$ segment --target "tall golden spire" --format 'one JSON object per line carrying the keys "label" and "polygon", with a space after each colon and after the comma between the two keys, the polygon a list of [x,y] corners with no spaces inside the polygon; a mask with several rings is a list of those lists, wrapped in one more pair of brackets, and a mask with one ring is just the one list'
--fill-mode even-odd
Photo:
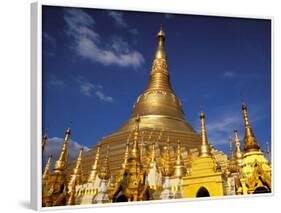
{"label": "tall golden spire", "polygon": [[66,205],[74,205],[75,203],[75,189],[76,185],[81,183],[81,175],[82,177],[81,164],[82,158],[83,148],[80,148],[80,151],[75,163],[75,165],[73,169],[72,173],[69,180],[67,190],[68,188],[68,193],[66,203]]}
{"label": "tall golden spire", "polygon": [[100,179],[105,180],[109,179],[110,175],[109,162],[109,145],[107,145],[106,152],[105,160],[104,161],[99,171],[99,175],[98,173]]}
{"label": "tall golden spire", "polygon": [[205,124],[205,116],[204,112],[202,112],[200,113],[201,129],[201,143],[202,141],[200,156],[205,157],[210,156],[210,148],[208,142],[206,129]]}
{"label": "tall golden spire", "polygon": [[48,135],[46,130],[44,134],[42,137],[42,151],[41,149],[42,153],[42,170],[45,163],[45,147],[48,139]]}
{"label": "tall golden spire", "polygon": [[151,71],[149,83],[145,91],[145,92],[149,91],[153,91],[157,90],[173,92],[173,91],[170,84],[169,77],[167,58],[166,53],[164,48],[165,38],[165,34],[161,26],[159,33],[157,35],[157,47],[155,53]]}
{"label": "tall golden spire", "polygon": [[64,171],[66,168],[66,166],[68,158],[68,146],[71,133],[71,132],[70,128],[67,128],[65,135],[64,142],[60,153],[58,159],[55,163],[54,168],[54,173],[59,173],[64,172]]}
{"label": "tall golden spire", "polygon": [[100,167],[99,171],[98,176],[101,180],[101,181],[98,187],[98,192],[95,196],[93,202],[94,203],[106,203],[110,202],[109,196],[108,193],[108,182],[111,175],[110,173],[109,162],[109,145],[107,145],[106,149],[106,153],[105,158],[102,165]]}
{"label": "tall golden spire", "polygon": [[139,134],[139,129],[140,117],[138,114],[135,120],[136,124],[134,133],[133,146],[131,150],[130,157],[131,158],[135,159],[139,161],[140,160],[140,156],[138,144],[139,136],[138,138]]}
{"label": "tall golden spire", "polygon": [[97,146],[95,157],[95,159],[94,164],[93,164],[88,178],[87,183],[93,183],[95,180],[96,176],[98,172],[98,168],[100,156],[100,143],[98,143]]}
{"label": "tall golden spire", "polygon": [[229,145],[229,151],[230,153],[229,158],[232,159],[233,158],[233,154],[232,143],[232,138],[230,135],[228,139]]}
{"label": "tall golden spire", "polygon": [[177,158],[176,162],[179,163],[177,162],[181,162],[181,149],[180,142],[178,139],[177,146]]}
{"label": "tall golden spire", "polygon": [[152,165],[154,164],[156,159],[154,158],[156,158],[155,143],[156,142],[153,142],[152,147],[151,155],[150,166],[154,166]]}
{"label": "tall golden spire", "polygon": [[255,136],[250,125],[248,116],[247,107],[245,103],[242,104],[242,109],[244,120],[245,126],[244,143],[244,150],[245,152],[258,151],[260,150],[260,148],[258,144]]}
{"label": "tall golden spire", "polygon": [[75,165],[72,172],[71,177],[71,181],[70,179],[69,183],[72,184],[72,182],[77,180],[77,176],[80,176],[81,178],[81,165],[83,150],[83,149],[81,146],[79,154],[76,160]]}
{"label": "tall golden spire", "polygon": [[80,150],[76,163],[75,170],[76,168],[75,173],[77,173],[77,172],[80,168],[81,166],[82,156],[84,149],[85,148],[81,147]]}
{"label": "tall golden spire", "polygon": [[166,60],[167,59],[166,54],[164,48],[165,36],[165,32],[163,31],[162,24],[160,27],[160,30],[157,35],[158,44],[157,49],[156,49],[154,58],[157,59],[162,59]]}
{"label": "tall golden spire", "polygon": [[176,161],[174,167],[174,176],[180,178],[184,176],[185,170],[182,157],[181,156],[181,147],[179,139],[177,142],[177,148]]}
{"label": "tall golden spire", "polygon": [[166,150],[166,155],[164,157],[164,164],[162,170],[163,175],[166,176],[171,176],[173,171],[172,164],[171,166],[170,151],[170,138],[168,135],[167,140],[167,146],[165,146]]}
{"label": "tall golden spire", "polygon": [[230,153],[229,158],[229,170],[231,173],[236,172],[237,172],[237,165],[234,155],[232,147],[232,138],[230,135],[228,139],[229,143],[229,149]]}
{"label": "tall golden spire", "polygon": [[48,135],[46,131],[42,137],[42,153],[44,153],[45,148],[47,140],[48,140]]}
{"label": "tall golden spire", "polygon": [[143,162],[144,160],[145,152],[145,148],[144,139],[145,133],[143,130],[141,133],[141,137],[139,145],[140,153],[140,162]]}
{"label": "tall golden spire", "polygon": [[42,178],[43,180],[47,178],[48,176],[49,178],[50,172],[50,168],[52,156],[51,154],[48,158],[48,160],[43,173]]}
{"label": "tall golden spire", "polygon": [[235,137],[236,153],[236,160],[239,167],[242,165],[242,157],[243,157],[240,146],[240,140],[239,138],[237,129],[235,127],[234,132]]}
{"label": "tall golden spire", "polygon": [[131,132],[128,136],[126,143],[126,148],[124,156],[124,161],[122,165],[122,168],[125,169],[127,165],[129,156],[129,152],[130,140]]}

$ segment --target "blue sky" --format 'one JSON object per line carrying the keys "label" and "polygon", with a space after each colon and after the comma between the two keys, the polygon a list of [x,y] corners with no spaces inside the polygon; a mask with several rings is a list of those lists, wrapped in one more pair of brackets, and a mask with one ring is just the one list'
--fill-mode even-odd
{"label": "blue sky", "polygon": [[271,141],[271,22],[268,20],[168,14],[84,9],[44,6],[43,12],[43,130],[48,130],[49,139],[53,140],[63,138],[66,127],[72,127],[72,141],[91,148],[102,137],[110,134],[129,118],[134,103],[137,97],[144,89],[148,81],[150,69],[156,44],[156,35],[162,23],[166,36],[166,50],[168,58],[171,83],[177,95],[182,101],[186,118],[196,130],[199,130],[199,113],[202,109],[206,113],[207,130],[209,141],[218,148],[228,153],[228,136],[233,134],[233,128],[238,128],[241,140],[244,133],[241,105],[242,100],[247,102],[251,125],[262,148],[265,149],[265,141]]}

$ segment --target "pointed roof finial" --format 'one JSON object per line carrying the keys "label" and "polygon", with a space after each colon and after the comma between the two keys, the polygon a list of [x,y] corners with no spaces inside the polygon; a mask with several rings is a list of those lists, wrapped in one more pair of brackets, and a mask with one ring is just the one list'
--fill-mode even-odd
{"label": "pointed roof finial", "polygon": [[48,136],[47,129],[46,130],[42,137],[42,142],[41,146],[42,150],[42,167],[43,169],[43,165],[45,164],[45,147],[48,140]]}
{"label": "pointed roof finial", "polygon": [[153,142],[152,145],[151,158],[151,163],[154,163],[155,161],[156,153],[155,146],[155,142]]}
{"label": "pointed roof finial", "polygon": [[64,171],[66,168],[66,166],[68,158],[68,143],[69,145],[71,131],[70,128],[67,128],[64,139],[64,142],[60,153],[58,159],[55,163],[54,168],[54,173],[59,173],[64,172]]}
{"label": "pointed roof finial", "polygon": [[109,145],[107,145],[106,152],[105,160],[104,160],[103,164],[100,169],[99,174],[99,178],[102,179],[106,180],[109,179],[110,175],[109,164]]}
{"label": "pointed roof finial", "polygon": [[95,180],[96,176],[98,172],[98,168],[100,156],[100,143],[98,143],[97,146],[96,151],[94,164],[92,166],[89,177],[88,178],[87,183],[93,183]]}
{"label": "pointed roof finial", "polygon": [[249,128],[250,125],[248,117],[247,108],[247,106],[245,102],[243,100],[242,105],[242,111],[243,113],[245,126],[248,126]]}
{"label": "pointed roof finial", "polygon": [[84,150],[83,146],[82,148],[81,146],[79,153],[79,154],[76,161],[75,168],[74,166],[73,174],[78,174],[80,171],[81,164],[82,158],[82,154]]}
{"label": "pointed roof finial", "polygon": [[157,47],[155,54],[155,59],[162,59],[166,60],[167,59],[166,54],[164,48],[165,36],[165,32],[164,32],[161,24],[160,30],[157,35],[158,44]]}
{"label": "pointed roof finial", "polygon": [[161,37],[161,38],[165,39],[165,32],[164,32],[162,24],[160,26],[160,30],[157,35],[158,39]]}
{"label": "pointed roof finial", "polygon": [[177,141],[177,161],[180,160],[181,160],[181,145],[179,139]]}
{"label": "pointed roof finial", "polygon": [[46,130],[42,137],[42,150],[44,151],[45,146],[48,139],[48,135],[47,130]]}
{"label": "pointed roof finial", "polygon": [[179,138],[177,141],[177,146],[176,161],[174,167],[174,175],[175,177],[179,177],[179,178],[183,176],[184,176],[185,170],[183,160],[181,156],[181,144]]}
{"label": "pointed roof finial", "polygon": [[230,154],[229,159],[231,159],[233,155],[232,144],[232,138],[230,135],[228,139],[229,144],[229,148]]}
{"label": "pointed roof finial", "polygon": [[251,127],[250,126],[247,109],[246,103],[244,101],[242,104],[242,109],[244,120],[245,127],[244,142],[244,148],[245,152],[258,151],[260,150],[260,148],[258,144],[255,136]]}
{"label": "pointed roof finial", "polygon": [[122,168],[125,169],[126,168],[129,156],[129,151],[130,139],[131,133],[129,133],[126,143],[126,147],[124,157],[124,163],[123,161]]}
{"label": "pointed roof finial", "polygon": [[270,152],[269,142],[267,140],[266,142],[266,153],[269,154]]}
{"label": "pointed roof finial", "polygon": [[134,135],[133,146],[131,152],[131,157],[139,160],[140,157],[139,152],[138,142],[139,138],[138,140],[139,133],[139,129],[140,117],[138,113],[137,116],[135,120],[136,124],[135,131],[134,130]]}
{"label": "pointed roof finial", "polygon": [[42,137],[42,139],[47,140],[48,138],[48,133],[49,132],[45,131]]}
{"label": "pointed roof finial", "polygon": [[165,41],[165,34],[161,26],[160,30],[157,35],[157,46],[155,52],[153,61],[150,74],[150,78],[147,86],[145,90],[145,92],[150,91],[160,90],[162,91],[174,93],[174,92],[171,86],[169,78],[169,74],[167,58],[164,45]]}
{"label": "pointed roof finial", "polygon": [[236,158],[238,166],[241,166],[242,164],[242,159],[243,155],[241,151],[240,144],[240,140],[239,138],[237,129],[235,127],[234,132],[235,137],[234,141],[235,139],[236,151]]}
{"label": "pointed roof finial", "polygon": [[229,158],[229,163],[228,168],[231,173],[233,173],[237,171],[237,160],[236,162],[232,147],[232,138],[230,135],[228,139],[229,143],[229,147],[230,151]]}
{"label": "pointed roof finial", "polygon": [[48,160],[43,173],[42,178],[44,180],[49,177],[50,173],[50,167],[51,163],[52,155],[49,155]]}
{"label": "pointed roof finial", "polygon": [[164,164],[162,170],[163,175],[166,176],[171,176],[173,172],[173,169],[171,164],[170,153],[170,138],[168,135],[167,139],[167,143],[166,154],[164,158]]}
{"label": "pointed roof finial", "polygon": [[201,147],[201,151],[200,156],[205,157],[210,156],[210,148],[208,142],[206,129],[205,124],[205,116],[204,112],[202,112],[200,113],[201,127],[201,140],[202,144]]}
{"label": "pointed roof finial", "polygon": [[67,195],[66,205],[74,205],[75,203],[75,198],[74,193],[75,195],[75,189],[76,185],[81,183],[81,172],[82,174],[81,168],[82,154],[84,149],[81,146],[79,154],[76,160],[72,173],[70,177],[70,179],[67,186],[68,196]]}

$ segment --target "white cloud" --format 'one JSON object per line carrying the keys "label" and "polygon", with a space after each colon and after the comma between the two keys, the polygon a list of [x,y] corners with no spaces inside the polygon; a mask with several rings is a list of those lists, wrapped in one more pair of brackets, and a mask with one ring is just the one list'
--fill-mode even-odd
{"label": "white cloud", "polygon": [[50,85],[62,87],[66,85],[65,84],[64,81],[57,79],[53,79],[49,81],[49,83]]}
{"label": "white cloud", "polygon": [[83,80],[78,80],[78,82],[80,86],[80,92],[84,95],[90,97],[93,95],[95,95],[100,101],[107,102],[112,102],[114,101],[113,97],[109,96],[104,94],[102,86],[98,84],[94,84],[90,82]]}
{"label": "white cloud", "polygon": [[113,18],[117,25],[123,28],[127,28],[128,26],[128,25],[125,21],[123,17],[123,13],[114,11],[111,11],[107,14]]}
{"label": "white cloud", "polygon": [[[106,49],[102,43],[107,43],[101,41],[101,37],[98,33],[94,31],[93,27],[95,23],[94,19],[86,13],[80,9],[65,9],[64,19],[67,24],[67,33],[73,40],[73,46],[77,53],[79,55],[89,60],[100,63],[104,65],[117,65],[123,67],[127,67],[131,66],[135,68],[139,67],[144,61],[142,54],[135,50],[131,49],[129,45],[124,49],[116,49],[117,41],[113,41],[112,45]],[[124,42],[121,38],[118,42],[123,42],[119,46],[123,48]]]}
{"label": "white cloud", "polygon": [[222,144],[226,144],[228,143],[227,138],[228,140],[228,136],[232,136],[233,134],[233,129],[235,128],[242,129],[243,125],[241,117],[243,115],[233,114],[234,113],[227,115],[219,117],[218,117],[214,120],[208,121],[207,119],[206,124],[206,125],[208,137],[210,142],[215,145]]}
{"label": "white cloud", "polygon": [[49,45],[52,47],[55,47],[56,45],[56,39],[52,36],[49,34],[45,32],[43,32],[43,38],[47,43]]}
{"label": "white cloud", "polygon": [[122,12],[112,11],[111,11],[107,14],[111,17],[112,17],[115,22],[116,26],[120,28],[127,29],[128,29],[128,30],[131,34],[136,35],[138,34],[138,30],[135,28],[131,28],[127,22],[125,20]]}
{"label": "white cloud", "polygon": [[49,34],[45,32],[43,32],[43,40],[44,46],[43,53],[48,56],[55,56],[56,43],[56,39],[52,36]]}
{"label": "white cloud", "polygon": [[235,72],[227,71],[223,73],[223,77],[231,79],[236,77],[237,75]]}
{"label": "white cloud", "polygon": [[117,36],[114,36],[112,39],[112,48],[117,52],[123,53],[121,52],[128,53],[129,51],[129,46],[128,42],[124,41],[121,37]]}
{"label": "white cloud", "polygon": [[89,29],[95,25],[95,22],[93,18],[85,12],[84,12],[80,9],[69,9],[69,8],[64,10],[64,19],[68,26],[70,30],[71,31],[66,31],[69,33],[78,33],[82,32],[83,34],[87,34],[91,36],[89,37],[96,38],[99,36],[93,31]]}
{"label": "white cloud", "polygon": [[120,28],[127,29],[128,29],[128,30],[131,34],[136,35],[138,34],[138,30],[135,28],[131,28],[127,22],[125,20],[123,16],[123,14],[124,13],[115,11],[111,11],[107,14],[111,17],[112,17],[115,22],[116,26]]}
{"label": "white cloud", "polygon": [[[56,160],[57,160],[65,139],[57,137],[52,137],[47,140],[45,147],[44,157],[45,159],[45,164],[49,155],[53,154],[52,162],[52,166]],[[68,148],[68,157],[69,161],[75,159],[78,155],[81,147],[85,148],[84,149],[84,151],[88,151],[90,149],[86,146],[84,146],[75,141],[74,141],[70,139],[70,142]]]}
{"label": "white cloud", "polygon": [[63,80],[59,79],[53,74],[50,75],[50,80],[48,82],[49,85],[52,86],[63,87],[65,86],[65,82]]}
{"label": "white cloud", "polygon": [[106,96],[102,91],[99,90],[95,92],[96,96],[102,101],[107,102],[112,102],[113,100],[114,99],[110,96]]}
{"label": "white cloud", "polygon": [[91,96],[92,94],[92,89],[96,88],[95,87],[92,83],[87,82],[83,82],[85,83],[81,84],[80,89],[81,93],[86,96]]}

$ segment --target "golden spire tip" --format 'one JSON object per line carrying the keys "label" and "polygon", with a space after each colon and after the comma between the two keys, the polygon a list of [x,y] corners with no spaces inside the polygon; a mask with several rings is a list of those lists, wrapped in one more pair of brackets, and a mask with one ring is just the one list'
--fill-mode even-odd
{"label": "golden spire tip", "polygon": [[158,32],[157,37],[161,37],[165,38],[165,32],[164,32],[162,24],[160,26],[160,31]]}
{"label": "golden spire tip", "polygon": [[201,111],[200,114],[200,119],[204,119],[205,117],[205,115],[203,111]]}
{"label": "golden spire tip", "polygon": [[242,110],[247,110],[247,106],[245,102],[243,100],[242,105]]}
{"label": "golden spire tip", "polygon": [[71,134],[71,130],[72,129],[68,128],[67,127],[66,134],[70,134],[69,135]]}

